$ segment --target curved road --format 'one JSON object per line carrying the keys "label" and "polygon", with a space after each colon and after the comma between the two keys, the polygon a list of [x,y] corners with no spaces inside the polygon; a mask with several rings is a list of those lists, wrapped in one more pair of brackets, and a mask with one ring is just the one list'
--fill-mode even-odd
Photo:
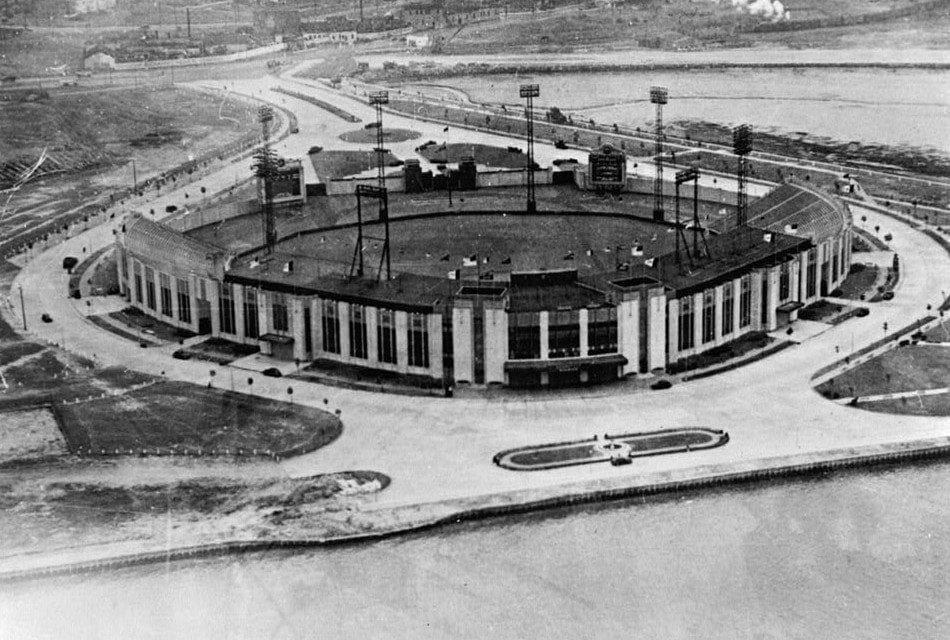
{"label": "curved road", "polygon": [[[529,400],[473,398],[422,398],[348,390],[297,381],[263,378],[243,370],[235,372],[239,391],[253,375],[253,394],[283,400],[292,385],[294,401],[321,407],[326,397],[332,409],[341,408],[345,429],[340,439],[324,449],[283,462],[282,469],[293,477],[361,467],[378,470],[394,478],[391,486],[377,497],[378,508],[629,475],[635,476],[716,463],[751,462],[759,458],[853,446],[950,435],[950,420],[881,414],[852,409],[823,399],[812,391],[809,378],[815,370],[838,359],[853,343],[855,349],[882,337],[882,322],[896,329],[925,314],[925,305],[938,303],[949,284],[950,257],[935,241],[892,219],[868,210],[866,226],[894,234],[891,245],[902,257],[902,278],[892,301],[873,304],[870,316],[850,320],[769,358],[714,377],[677,385],[663,392],[630,393],[614,386],[573,395],[539,395]],[[170,358],[175,345],[146,350],[95,327],[85,319],[86,302],[67,299],[67,277],[61,268],[62,257],[92,251],[112,240],[111,227],[102,225],[45,252],[24,267],[14,283],[12,299],[19,320],[18,286],[22,286],[32,337],[60,343],[81,354],[94,355],[103,365],[116,365],[204,385],[214,365]],[[695,424],[729,431],[731,443],[718,449],[641,459],[628,466],[591,465],[534,473],[516,473],[493,466],[491,457],[500,450],[531,444],[588,437],[596,433],[637,431]],[[297,112],[301,131],[277,147],[283,155],[302,155],[315,142],[327,148],[369,148],[340,141],[336,135],[353,127],[311,105],[268,90],[275,84],[316,95],[370,120],[373,111],[366,105],[321,86],[302,89],[301,83],[271,78],[234,83],[233,90],[270,100]],[[384,125],[418,129],[425,139],[446,139],[441,126],[387,114]],[[242,163],[200,181],[212,191],[225,187],[247,171]],[[449,140],[505,144],[510,139],[453,128]],[[181,193],[169,193],[147,205],[161,212],[166,203],[180,203]],[[569,154],[546,145],[537,145],[540,162]],[[390,145],[396,154],[405,156],[418,141]],[[43,311],[54,316],[52,325],[37,321]],[[229,378],[222,369],[214,380],[224,382]]]}

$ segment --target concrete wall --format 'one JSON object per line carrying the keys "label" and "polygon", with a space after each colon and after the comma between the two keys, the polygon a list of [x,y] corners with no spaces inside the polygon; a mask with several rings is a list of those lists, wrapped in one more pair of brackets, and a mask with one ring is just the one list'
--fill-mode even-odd
{"label": "concrete wall", "polygon": [[119,70],[154,69],[220,63],[251,59],[281,51],[287,48],[287,43],[276,43],[271,45],[219,56],[209,56],[175,59],[134,62],[115,63],[114,69]]}

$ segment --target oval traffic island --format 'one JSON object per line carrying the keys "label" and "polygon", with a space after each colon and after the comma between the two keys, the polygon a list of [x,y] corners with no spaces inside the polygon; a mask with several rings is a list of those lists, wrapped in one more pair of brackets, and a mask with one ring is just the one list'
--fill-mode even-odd
{"label": "oval traffic island", "polygon": [[523,447],[504,451],[495,455],[493,461],[505,469],[524,471],[539,470],[599,462],[623,463],[637,457],[675,453],[718,447],[729,441],[726,431],[697,427],[678,428],[630,434],[597,436],[582,440]]}

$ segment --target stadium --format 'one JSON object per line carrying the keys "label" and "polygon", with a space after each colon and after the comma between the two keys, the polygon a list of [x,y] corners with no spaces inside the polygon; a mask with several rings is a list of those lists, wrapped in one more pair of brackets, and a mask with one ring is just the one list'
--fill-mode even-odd
{"label": "stadium", "polygon": [[[851,214],[834,196],[793,181],[762,189],[764,195],[736,208],[736,193],[700,185],[678,203],[673,182],[612,175],[616,188],[603,191],[597,153],[618,153],[607,149],[591,153],[590,163],[534,170],[525,207],[526,170],[494,172],[460,164],[441,185],[419,180],[417,164],[411,162],[384,182],[368,176],[320,186],[298,185],[278,208],[275,241],[265,243],[259,204],[213,208],[163,224],[137,214],[127,217],[116,239],[120,288],[133,307],[176,327],[251,346],[272,357],[369,379],[376,375],[446,391],[459,384],[522,387],[575,386],[681,369],[688,359],[757,332],[774,332],[797,320],[798,309],[834,290],[847,274],[851,258]],[[687,212],[679,222],[670,210],[675,205]],[[387,184],[382,204],[378,184]]]}

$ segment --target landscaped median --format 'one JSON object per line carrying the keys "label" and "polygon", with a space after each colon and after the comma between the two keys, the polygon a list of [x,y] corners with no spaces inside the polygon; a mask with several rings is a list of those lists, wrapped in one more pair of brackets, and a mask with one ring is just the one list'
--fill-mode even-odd
{"label": "landscaped median", "polygon": [[523,447],[500,452],[493,459],[494,463],[506,469],[524,471],[552,469],[560,467],[633,458],[638,457],[685,452],[716,447],[725,444],[729,438],[727,432],[697,427],[688,427],[673,429],[611,436],[606,434],[602,438],[598,436],[588,439]]}

